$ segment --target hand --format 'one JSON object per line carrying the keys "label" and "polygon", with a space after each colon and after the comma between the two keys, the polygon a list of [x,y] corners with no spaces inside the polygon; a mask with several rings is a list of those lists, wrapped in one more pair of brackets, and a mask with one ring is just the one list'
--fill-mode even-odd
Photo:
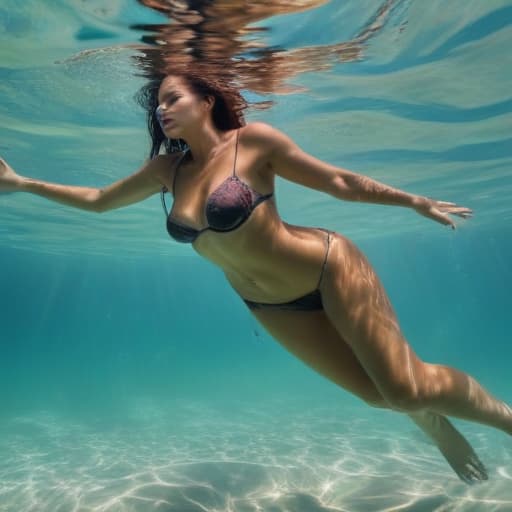
{"label": "hand", "polygon": [[442,224],[451,226],[452,230],[456,228],[456,226],[450,215],[457,216],[466,219],[472,217],[473,211],[468,208],[459,206],[454,203],[442,201],[439,201],[424,197],[418,197],[413,206],[417,213]]}
{"label": "hand", "polygon": [[0,158],[0,193],[5,192],[12,192],[19,191],[22,183],[22,179],[7,163],[4,159]]}

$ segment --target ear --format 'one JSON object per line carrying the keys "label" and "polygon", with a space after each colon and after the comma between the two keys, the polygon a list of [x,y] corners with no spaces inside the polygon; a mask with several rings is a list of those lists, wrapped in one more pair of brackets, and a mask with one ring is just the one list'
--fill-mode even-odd
{"label": "ear", "polygon": [[211,111],[212,110],[215,103],[215,97],[211,95],[208,95],[204,97],[205,107],[206,109]]}

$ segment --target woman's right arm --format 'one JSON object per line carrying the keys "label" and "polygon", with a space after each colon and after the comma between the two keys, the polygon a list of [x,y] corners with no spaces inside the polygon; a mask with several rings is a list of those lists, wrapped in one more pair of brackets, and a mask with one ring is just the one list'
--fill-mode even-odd
{"label": "woman's right arm", "polygon": [[121,207],[141,201],[158,192],[163,186],[162,177],[165,173],[169,173],[172,168],[168,155],[161,155],[147,162],[134,174],[103,188],[95,188],[57,184],[41,181],[18,175],[4,160],[0,158],[0,192],[27,192],[39,195],[53,201],[77,208],[97,212],[102,212]]}

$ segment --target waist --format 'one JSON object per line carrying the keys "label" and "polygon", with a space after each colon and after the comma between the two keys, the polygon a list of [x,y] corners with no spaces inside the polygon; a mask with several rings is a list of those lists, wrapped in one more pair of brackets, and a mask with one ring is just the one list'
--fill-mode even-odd
{"label": "waist", "polygon": [[303,228],[293,227],[291,233],[283,234],[277,237],[273,244],[265,250],[258,250],[256,257],[247,256],[239,258],[235,264],[223,268],[225,276],[230,284],[250,307],[250,303],[283,303],[293,301],[317,289],[325,265],[329,244],[329,236],[327,232],[319,228]]}

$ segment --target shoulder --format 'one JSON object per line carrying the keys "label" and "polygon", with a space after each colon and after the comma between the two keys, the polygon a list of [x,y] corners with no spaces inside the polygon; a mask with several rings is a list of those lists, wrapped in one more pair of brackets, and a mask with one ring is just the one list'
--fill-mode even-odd
{"label": "shoulder", "polygon": [[167,168],[174,166],[177,161],[183,156],[183,152],[175,152],[177,153],[162,154],[158,155],[152,159],[148,161],[148,165],[155,169]]}
{"label": "shoulder", "polygon": [[146,165],[146,169],[149,174],[153,174],[156,176],[163,174],[167,174],[174,171],[176,164],[183,155],[182,151],[177,153],[163,154],[158,155],[151,159],[147,160]]}
{"label": "shoulder", "polygon": [[271,125],[261,122],[256,122],[248,124],[241,129],[241,139],[244,144],[249,145],[254,145],[263,151],[268,154],[275,154],[284,151],[286,152],[296,148],[296,144],[288,135]]}
{"label": "shoulder", "polygon": [[274,157],[280,154],[293,152],[298,149],[296,144],[288,135],[276,128],[266,123],[260,122],[254,122],[247,125],[241,129],[240,136],[242,143],[248,146],[254,146],[269,157]]}
{"label": "shoulder", "polygon": [[277,137],[285,135],[276,128],[267,123],[261,122],[252,122],[254,123],[249,123],[240,129],[240,133],[244,140],[248,143],[270,143]]}

